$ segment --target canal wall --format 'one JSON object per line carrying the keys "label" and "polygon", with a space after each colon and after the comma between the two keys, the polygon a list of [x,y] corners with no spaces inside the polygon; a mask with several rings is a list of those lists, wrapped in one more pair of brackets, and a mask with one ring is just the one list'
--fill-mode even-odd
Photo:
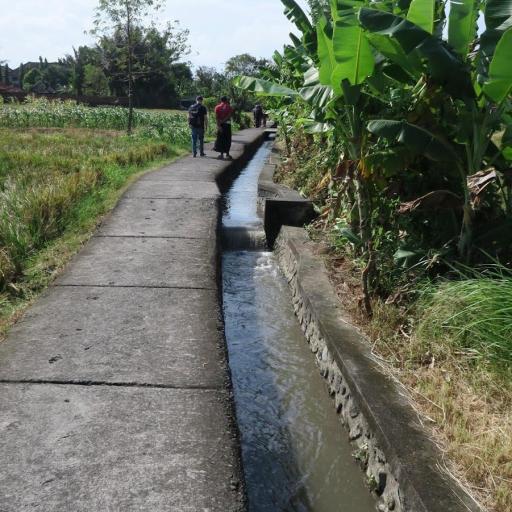
{"label": "canal wall", "polygon": [[[315,252],[315,245],[301,226],[312,214],[312,204],[286,187],[272,183],[272,178],[281,156],[276,152],[271,158],[260,178],[260,209],[265,218],[265,226],[270,228],[269,237],[280,265],[290,285],[294,309],[322,375],[326,380],[333,402],[342,424],[347,428],[349,437],[354,444],[355,454],[366,474],[368,484],[378,497],[378,511],[386,512],[481,512],[480,508],[464,490],[443,469],[442,454],[428,436],[406,396],[390,378],[383,373],[378,361],[372,355],[367,340],[356,330],[343,310],[328,277],[323,260]],[[288,213],[282,217],[281,212],[288,209]]]}

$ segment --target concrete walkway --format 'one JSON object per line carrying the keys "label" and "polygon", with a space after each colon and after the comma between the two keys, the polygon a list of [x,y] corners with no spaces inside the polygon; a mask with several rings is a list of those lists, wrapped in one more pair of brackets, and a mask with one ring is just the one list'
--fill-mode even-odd
{"label": "concrete walkway", "polygon": [[[220,193],[215,179],[230,172],[227,163],[214,160],[213,152],[208,159],[186,158],[144,177],[130,188],[106,222],[56,282],[13,329],[0,348],[0,512],[40,511],[45,512],[215,511],[224,512],[244,510],[244,495],[227,366],[217,277],[218,261],[217,231]],[[243,159],[262,135],[261,130],[247,130],[234,136],[233,156]]]}

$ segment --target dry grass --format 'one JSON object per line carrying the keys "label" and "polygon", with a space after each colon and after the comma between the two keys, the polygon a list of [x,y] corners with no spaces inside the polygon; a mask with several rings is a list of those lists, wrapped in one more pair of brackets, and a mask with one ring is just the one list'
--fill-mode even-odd
{"label": "dry grass", "polygon": [[447,347],[442,358],[438,359],[425,349],[424,343],[415,336],[420,311],[414,311],[395,304],[386,304],[381,301],[374,301],[374,317],[370,320],[364,317],[358,304],[360,300],[359,271],[350,258],[324,250],[318,252],[326,253],[325,260],[333,285],[346,311],[350,314],[353,323],[366,334],[385,371],[408,391],[413,407],[418,411],[426,428],[430,430],[443,455],[443,467],[465,486],[478,502],[492,512],[512,512],[512,383],[499,377],[496,373],[476,364],[467,354],[453,347]]}
{"label": "dry grass", "polygon": [[[331,154],[300,134],[294,137],[291,157],[286,158],[276,174],[276,180],[300,191],[317,202],[322,214],[309,229],[310,237],[317,242],[317,253],[323,255],[333,286],[340,300],[345,318],[367,337],[372,349],[384,372],[402,388],[443,455],[440,466],[462,484],[475,499],[491,512],[512,512],[512,374],[510,329],[512,310],[512,294],[504,295],[503,290],[510,290],[510,284],[493,275],[487,281],[480,276],[459,276],[459,280],[430,286],[435,300],[426,303],[428,287],[423,290],[422,301],[417,300],[418,288],[405,277],[388,283],[393,292],[388,299],[374,299],[372,319],[364,315],[361,275],[364,265],[333,229],[340,212],[340,204],[336,195],[326,195],[325,189],[336,166]],[[383,268],[383,272],[396,270],[392,265]]]}

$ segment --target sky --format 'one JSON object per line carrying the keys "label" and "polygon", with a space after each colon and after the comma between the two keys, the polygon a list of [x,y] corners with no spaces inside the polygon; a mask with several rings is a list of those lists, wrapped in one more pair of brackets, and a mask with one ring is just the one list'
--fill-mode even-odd
{"label": "sky", "polygon": [[[257,57],[270,57],[275,49],[280,49],[288,40],[288,34],[293,28],[284,15],[281,0],[167,0],[165,8],[158,14],[158,21],[180,20],[180,27],[190,29],[189,42],[193,52],[186,58],[195,66],[206,65],[221,68],[228,58],[241,53],[249,53]],[[40,55],[52,62],[72,52],[72,47],[93,42],[92,37],[83,33],[91,28],[97,0],[0,0],[0,60],[6,60],[12,68],[17,68],[20,62],[37,61]],[[303,6],[306,0],[298,0]]]}

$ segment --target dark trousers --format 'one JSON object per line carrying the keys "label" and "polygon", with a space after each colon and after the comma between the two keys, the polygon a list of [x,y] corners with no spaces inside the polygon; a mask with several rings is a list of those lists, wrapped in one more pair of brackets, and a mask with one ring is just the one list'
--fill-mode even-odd
{"label": "dark trousers", "polygon": [[205,132],[204,128],[191,127],[192,133],[192,150],[194,155],[197,155],[198,144],[199,146],[200,155],[204,154],[204,140]]}
{"label": "dark trousers", "polygon": [[220,124],[217,134],[217,136],[214,148],[214,151],[224,154],[224,153],[229,154],[231,146],[232,140],[232,131],[231,124],[227,123]]}

